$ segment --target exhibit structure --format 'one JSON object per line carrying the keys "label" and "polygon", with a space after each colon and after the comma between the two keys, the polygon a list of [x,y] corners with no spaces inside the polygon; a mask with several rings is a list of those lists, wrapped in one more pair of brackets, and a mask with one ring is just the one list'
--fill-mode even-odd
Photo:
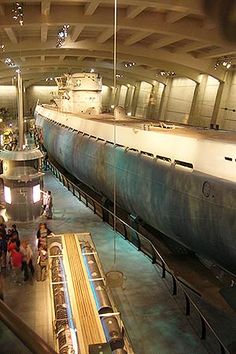
{"label": "exhibit structure", "polygon": [[133,351],[128,340],[124,325],[116,308],[110,291],[106,283],[106,277],[102,269],[95,246],[89,233],[53,235],[48,236],[49,268],[49,272],[51,299],[53,311],[54,336],[55,340],[55,349],[60,353],[76,353],[87,354],[98,353],[105,349],[105,353],[122,354],[133,354]]}
{"label": "exhibit structure", "polygon": [[10,150],[6,149],[0,150],[0,159],[2,166],[2,173],[1,178],[3,178],[4,186],[4,195],[6,206],[6,211],[7,217],[15,221],[28,221],[36,219],[40,216],[42,203],[41,195],[42,179],[43,174],[41,167],[41,163],[43,155],[39,149],[26,146],[24,130],[23,105],[22,82],[21,73],[19,69],[18,72],[18,136],[14,145],[12,145]]}

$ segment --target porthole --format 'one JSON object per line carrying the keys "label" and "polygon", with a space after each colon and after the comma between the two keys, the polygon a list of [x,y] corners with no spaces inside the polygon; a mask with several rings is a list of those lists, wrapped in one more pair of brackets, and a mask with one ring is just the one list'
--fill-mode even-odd
{"label": "porthole", "polygon": [[205,181],[203,184],[202,188],[202,192],[205,197],[209,197],[211,193],[211,186],[209,182]]}

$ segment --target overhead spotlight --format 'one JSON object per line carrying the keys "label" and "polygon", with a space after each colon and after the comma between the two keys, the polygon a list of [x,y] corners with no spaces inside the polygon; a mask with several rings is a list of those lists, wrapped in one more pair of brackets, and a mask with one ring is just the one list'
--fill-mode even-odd
{"label": "overhead spotlight", "polygon": [[116,78],[122,78],[124,76],[121,74],[117,73],[116,76]]}
{"label": "overhead spotlight", "polygon": [[135,66],[137,64],[134,62],[127,62],[123,64],[125,65],[124,66],[127,68]]}
{"label": "overhead spotlight", "polygon": [[231,67],[232,63],[230,58],[228,57],[222,57],[218,58],[214,66],[214,68],[215,70],[219,68],[225,69],[229,69]]}
{"label": "overhead spotlight", "polygon": [[176,75],[177,74],[173,71],[159,70],[156,74],[157,78],[159,76],[168,77],[172,77]]}
{"label": "overhead spotlight", "polygon": [[94,67],[93,69],[92,67],[90,70],[90,73],[94,73],[95,71]]}
{"label": "overhead spotlight", "polygon": [[9,57],[4,60],[5,64],[12,68],[17,67],[17,66],[14,61],[10,58]]}
{"label": "overhead spotlight", "polygon": [[68,24],[64,24],[60,30],[58,31],[57,36],[57,40],[56,47],[59,48],[63,45],[65,41],[68,36],[68,30],[70,26]]}
{"label": "overhead spotlight", "polygon": [[12,12],[13,16],[12,16],[15,21],[18,21],[21,26],[23,25],[24,21],[24,12],[23,3],[19,2],[17,2],[13,4]]}
{"label": "overhead spotlight", "polygon": [[0,49],[3,53],[5,50],[5,45],[3,44],[0,45]]}

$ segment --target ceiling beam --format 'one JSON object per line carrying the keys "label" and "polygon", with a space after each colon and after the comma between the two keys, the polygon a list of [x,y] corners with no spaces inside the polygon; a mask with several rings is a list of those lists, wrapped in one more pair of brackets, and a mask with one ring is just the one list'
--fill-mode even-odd
{"label": "ceiling beam", "polygon": [[171,11],[166,14],[166,22],[169,23],[174,23],[187,16],[191,13],[189,12],[185,12],[187,13],[179,12]]}
{"label": "ceiling beam", "polygon": [[50,14],[50,10],[51,0],[42,0],[41,3],[41,11],[42,15],[47,16]]}
{"label": "ceiling beam", "polygon": [[139,32],[135,33],[128,38],[124,43],[124,45],[131,45],[136,43],[142,40],[152,34],[154,32],[147,32],[141,31],[143,32]]}
{"label": "ceiling beam", "polygon": [[5,10],[4,5],[0,5],[0,14],[1,16],[5,16]]}
{"label": "ceiling beam", "polygon": [[205,43],[195,42],[193,43],[191,43],[178,48],[175,48],[177,49],[173,52],[184,52],[186,53],[194,51],[205,48],[211,45],[209,43]]}
{"label": "ceiling beam", "polygon": [[212,20],[209,18],[207,18],[203,20],[203,28],[207,30],[211,30],[216,27],[216,23]]}
{"label": "ceiling beam", "polygon": [[100,3],[100,1],[98,0],[92,0],[91,2],[86,4],[84,8],[84,15],[89,16],[93,15]]}
{"label": "ceiling beam", "polygon": [[[181,22],[171,23],[166,23],[165,19],[166,17],[164,13],[152,12],[145,12],[138,16],[132,19],[126,17],[126,8],[119,8],[119,28],[122,30],[128,30],[134,33],[143,29],[155,33],[169,35],[175,35],[177,34],[187,39],[205,42],[208,40],[216,45],[224,47],[225,43],[224,39],[215,31],[208,31],[206,39],[206,31],[202,28],[202,20],[187,17],[183,18]],[[76,7],[76,12],[73,6],[61,6],[55,5],[56,10],[50,13],[50,26],[60,26],[62,18],[66,18],[67,23],[73,26],[77,25],[90,26],[104,29],[112,25],[113,9],[109,7],[99,7],[93,16],[84,16],[83,7],[81,6]],[[28,16],[25,16],[24,25],[25,31],[28,26],[40,26],[43,20],[44,25],[49,25],[49,20],[39,15],[37,11],[32,11],[33,6],[29,6],[29,12]],[[12,20],[6,16],[1,19],[0,27],[13,27]],[[17,23],[13,25],[17,28]]]}
{"label": "ceiling beam", "polygon": [[113,36],[114,32],[114,31],[113,27],[109,27],[111,28],[108,28],[101,33],[97,38],[96,42],[99,43],[103,43],[107,41],[107,40]]}
{"label": "ceiling beam", "polygon": [[227,56],[236,55],[236,47],[234,50],[230,48],[224,48],[222,49],[216,49],[211,51],[207,53],[203,53],[198,55],[198,58],[207,59],[217,58],[223,56]]}
{"label": "ceiling beam", "polygon": [[159,40],[160,41],[155,42],[150,45],[149,49],[154,50],[167,46],[180,40],[184,38],[183,37],[178,35],[174,35],[176,36],[169,36]]}
{"label": "ceiling beam", "polygon": [[[145,7],[150,8],[168,10],[180,12],[190,11],[194,14],[199,14],[203,15],[204,11],[202,6],[202,2],[199,0],[187,0],[189,1],[183,0],[145,0]],[[144,0],[118,0],[119,4],[127,6],[127,2],[133,6],[139,7],[143,5]],[[77,5],[80,1],[87,4],[93,0],[68,0],[68,3]],[[65,5],[67,0],[60,0],[52,1],[60,5]],[[16,0],[0,0],[0,3],[14,3]],[[102,3],[107,4],[111,4],[111,0],[101,0]],[[35,4],[39,3],[39,0],[30,0],[30,4]],[[20,0],[24,3],[29,2],[29,0]]]}
{"label": "ceiling beam", "polygon": [[[137,63],[144,65],[154,66],[157,65],[157,60],[165,64],[165,67],[172,67],[167,70],[173,70],[173,65],[181,68],[182,73],[185,69],[188,73],[192,71],[192,75],[196,74],[200,70],[203,72],[207,72],[209,65],[209,61],[203,61],[192,57],[191,55],[179,53],[178,55],[159,49],[158,52],[158,57],[156,51],[140,45],[126,46],[121,43],[118,47],[118,57],[128,61],[132,60]],[[113,42],[99,43],[94,40],[81,40],[77,42],[69,44],[60,49],[60,53],[62,56],[64,49],[70,49],[65,55],[81,55],[97,57],[102,57],[105,59],[112,59]],[[23,40],[19,45],[12,45],[8,47],[8,52],[11,57],[15,58],[19,57],[19,51],[20,49],[23,56],[39,56],[43,54],[47,56],[51,53],[51,55],[58,55],[58,49],[55,48],[55,41],[51,40],[43,44],[36,41]],[[5,58],[6,54],[4,53],[0,53],[0,57]]]}
{"label": "ceiling beam", "polygon": [[136,17],[142,12],[146,9],[146,6],[128,6],[127,10],[126,11],[126,17],[130,19],[132,19]]}
{"label": "ceiling beam", "polygon": [[45,43],[47,42],[48,30],[48,26],[46,24],[42,24],[41,27],[41,43]]}
{"label": "ceiling beam", "polygon": [[11,42],[14,44],[17,44],[18,42],[18,40],[12,28],[10,27],[5,27],[4,29]]}
{"label": "ceiling beam", "polygon": [[59,62],[65,61],[64,60],[66,56],[67,55],[60,55],[59,58]]}
{"label": "ceiling beam", "polygon": [[76,41],[83,30],[85,26],[80,24],[79,24],[75,26],[71,35],[70,36],[71,41],[74,42]]}

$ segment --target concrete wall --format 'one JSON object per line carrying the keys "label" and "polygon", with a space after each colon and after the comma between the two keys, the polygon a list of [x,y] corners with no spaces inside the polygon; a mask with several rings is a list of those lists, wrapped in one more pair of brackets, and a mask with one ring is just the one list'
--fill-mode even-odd
{"label": "concrete wall", "polygon": [[26,96],[25,105],[25,110],[27,115],[31,108],[34,112],[34,109],[38,100],[39,100],[40,103],[49,103],[52,98],[53,98],[52,93],[56,94],[57,92],[57,86],[30,86],[30,87],[26,89],[26,93],[25,98]]}
{"label": "concrete wall", "polygon": [[111,87],[104,85],[102,85],[102,111],[105,112],[109,112],[111,103],[111,99],[112,91]]}
{"label": "concrete wall", "polygon": [[201,103],[201,107],[199,116],[198,121],[199,121],[199,125],[205,127],[209,127],[210,125],[216,98],[217,92],[219,85],[219,81],[216,79],[210,76],[208,76],[205,89],[204,95]]}
{"label": "concrete wall", "polygon": [[128,89],[127,86],[123,85],[121,85],[120,90],[119,98],[118,102],[118,106],[119,105],[123,107],[125,107],[126,97]]}
{"label": "concrete wall", "polygon": [[187,78],[173,78],[167,104],[166,109],[164,116],[165,120],[187,124],[189,117],[190,112],[194,93],[196,85],[194,81]]}
{"label": "concrete wall", "polygon": [[2,85],[4,86],[0,86],[0,108],[5,107],[9,113],[9,117],[10,116],[16,117],[17,111],[17,101],[16,90],[16,86],[12,85]]}
{"label": "concrete wall", "polygon": [[151,91],[149,105],[148,118],[156,120],[160,119],[159,116],[160,107],[161,103],[162,96],[164,88],[164,84],[154,81],[153,84],[152,93]]}
{"label": "concrete wall", "polygon": [[233,72],[232,75],[230,86],[230,90],[228,90],[228,94],[225,100],[222,104],[220,108],[220,112],[221,120],[222,124],[220,125],[223,129],[236,131],[236,72]]}
{"label": "concrete wall", "polygon": [[[152,84],[142,81],[137,81],[134,86],[130,85],[118,85],[115,96],[113,87],[104,85],[102,91],[102,99],[103,111],[109,111],[112,104],[119,104],[125,107],[127,113],[131,113],[137,117],[141,118],[160,119],[190,124],[198,126],[210,127],[212,121],[217,124],[223,129],[236,131],[236,71],[229,71],[225,76],[225,83],[223,83],[223,94],[219,95],[220,90],[219,81],[205,74],[200,75],[198,85],[190,79],[184,78],[170,78],[165,90],[167,97],[163,93],[164,85],[154,80]],[[44,86],[32,86],[26,89],[24,96],[25,115],[29,114],[30,108],[34,109],[38,99],[42,103],[49,103],[52,96],[51,92],[57,92],[57,86],[42,85]],[[17,109],[16,86],[0,86],[0,108],[5,107],[13,118],[17,116]]]}
{"label": "concrete wall", "polygon": [[147,116],[149,104],[150,97],[152,89],[152,85],[146,82],[142,81],[140,85],[140,87],[138,95],[137,103],[136,107],[135,116],[139,118],[146,118]]}
{"label": "concrete wall", "polygon": [[135,90],[135,86],[131,85],[128,84],[128,88],[126,98],[125,106],[126,112],[127,114],[131,114],[132,110],[133,99]]}

